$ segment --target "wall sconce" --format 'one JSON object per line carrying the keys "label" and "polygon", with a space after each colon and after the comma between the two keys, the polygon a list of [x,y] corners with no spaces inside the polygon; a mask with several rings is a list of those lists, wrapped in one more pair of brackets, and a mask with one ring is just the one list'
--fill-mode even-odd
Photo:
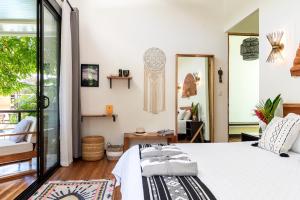
{"label": "wall sconce", "polygon": [[297,77],[295,76],[300,76],[300,47],[298,47],[296,54],[296,56],[294,60],[293,66],[290,70],[291,74],[291,76]]}
{"label": "wall sconce", "polygon": [[275,63],[276,61],[283,60],[283,58],[282,53],[281,53],[284,48],[284,44],[281,43],[282,38],[284,33],[283,31],[278,31],[280,32],[274,32],[267,35],[267,39],[268,39],[272,47],[272,50],[267,60],[267,62],[271,63]]}

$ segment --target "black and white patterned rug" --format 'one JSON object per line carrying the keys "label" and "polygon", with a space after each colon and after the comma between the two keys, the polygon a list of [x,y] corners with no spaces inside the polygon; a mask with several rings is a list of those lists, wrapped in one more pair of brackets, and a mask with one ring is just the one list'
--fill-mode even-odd
{"label": "black and white patterned rug", "polygon": [[83,180],[75,181],[50,181],[42,186],[29,200],[111,200],[113,195],[114,185],[114,181],[110,180],[105,180],[98,180],[82,181]]}

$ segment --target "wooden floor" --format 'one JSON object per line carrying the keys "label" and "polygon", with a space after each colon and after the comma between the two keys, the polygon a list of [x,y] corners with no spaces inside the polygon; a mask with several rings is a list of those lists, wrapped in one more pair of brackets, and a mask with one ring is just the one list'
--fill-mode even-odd
{"label": "wooden floor", "polygon": [[27,188],[30,184],[34,182],[36,178],[35,176],[28,176],[21,179],[16,180],[3,183],[0,184],[0,199],[3,200],[12,200],[14,199]]}
{"label": "wooden floor", "polygon": [[[117,162],[109,161],[106,159],[102,159],[104,160],[93,162],[88,162],[79,160],[75,162],[68,167],[62,167],[58,169],[52,177],[50,177],[50,180],[80,180],[103,179],[115,179],[111,172]],[[8,182],[4,184],[0,184],[0,200],[10,200],[15,198],[19,194],[27,188],[33,181],[32,177],[26,177],[26,178]],[[121,200],[121,196],[120,192],[119,187],[115,189],[114,196],[114,200]]]}

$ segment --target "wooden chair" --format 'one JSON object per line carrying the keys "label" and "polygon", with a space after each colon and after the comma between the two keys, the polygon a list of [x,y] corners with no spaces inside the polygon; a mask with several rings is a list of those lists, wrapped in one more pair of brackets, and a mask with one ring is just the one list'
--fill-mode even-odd
{"label": "wooden chair", "polygon": [[[32,158],[36,157],[37,155],[35,148],[36,146],[36,118],[34,117],[27,117],[26,116],[27,120],[31,120],[32,122],[28,131],[29,132],[17,133],[12,133],[0,134],[0,138],[5,137],[16,136],[24,135],[25,137],[25,142],[15,143],[8,140],[7,139],[7,144],[10,144],[6,146],[4,145],[6,144],[5,140],[1,140],[2,146],[0,144],[0,166],[3,166],[14,163],[18,164],[18,166],[19,170],[13,173],[1,174],[0,177],[0,183],[5,182],[16,179],[21,178],[25,176],[32,175],[36,173],[36,168],[35,170],[32,166]],[[29,166],[28,170],[23,170],[25,171],[20,170],[21,164],[24,160],[29,162]],[[15,152],[10,153],[8,152],[13,151]],[[17,146],[19,145],[25,145],[23,146]]]}
{"label": "wooden chair", "polygon": [[[36,118],[34,117],[26,117],[27,120],[31,120],[32,122],[31,124],[28,132],[18,133],[2,133],[0,134],[0,138],[3,137],[17,136],[24,135],[25,137],[25,141],[20,143],[16,143],[15,146],[24,144],[25,145],[29,143],[32,144],[32,148],[30,151],[26,150],[23,152],[21,149],[20,152],[9,154],[9,151],[8,153],[0,154],[0,165],[17,162],[26,161],[31,161],[32,157],[36,157],[35,145],[36,147]],[[0,151],[1,153],[1,148],[3,149],[7,147],[4,143],[4,146],[0,146]],[[11,149],[12,148],[14,144],[10,145]]]}

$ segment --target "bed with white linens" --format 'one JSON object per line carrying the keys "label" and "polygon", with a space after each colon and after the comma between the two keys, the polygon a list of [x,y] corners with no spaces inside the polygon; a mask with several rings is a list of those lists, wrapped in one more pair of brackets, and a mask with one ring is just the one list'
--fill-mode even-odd
{"label": "bed with white linens", "polygon": [[[174,144],[190,156],[193,160],[197,162],[198,172],[198,177],[207,187],[216,198],[220,200],[296,200],[300,198],[300,127],[293,125],[298,135],[291,150],[282,155],[282,153],[276,151],[276,145],[272,147],[274,152],[264,149],[264,142],[258,143],[258,147],[252,146],[253,142],[221,143],[185,144]],[[141,170],[139,146],[134,146],[125,152],[116,165],[112,173],[116,176],[117,186],[121,185],[122,200],[144,200],[144,195]],[[294,121],[299,125],[300,117],[295,121],[282,118],[273,124],[289,121],[284,129]],[[288,112],[295,111],[298,115],[300,112],[300,106],[298,103],[296,107],[291,109],[287,108]],[[262,139],[266,141],[271,138],[267,134],[263,134]],[[296,143],[298,151],[292,151]],[[264,132],[275,132],[272,128]],[[289,134],[284,140],[291,137]],[[284,111],[285,115],[289,114]]]}
{"label": "bed with white linens", "polygon": [[[286,158],[265,150],[251,146],[250,142],[243,142],[239,143],[225,143],[203,144],[175,144],[190,155],[192,158],[198,162],[198,176],[203,183],[207,186],[217,199],[224,200],[293,200],[300,199],[300,155],[293,152],[289,152],[290,157]],[[122,200],[143,200],[144,198],[138,146],[134,146],[127,151],[121,158],[117,164],[113,172],[117,180],[117,184],[121,184]]]}

